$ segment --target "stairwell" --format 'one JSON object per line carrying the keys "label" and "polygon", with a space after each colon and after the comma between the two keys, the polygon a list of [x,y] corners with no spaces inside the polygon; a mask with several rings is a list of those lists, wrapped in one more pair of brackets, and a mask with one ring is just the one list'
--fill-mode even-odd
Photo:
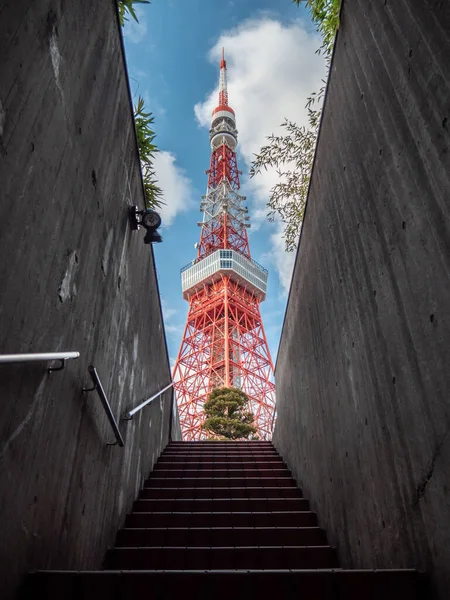
{"label": "stairwell", "polygon": [[231,598],[270,597],[289,598],[383,600],[392,598],[425,599],[424,578],[414,570],[388,570],[368,571],[340,569],[336,550],[328,544],[326,534],[280,456],[270,442],[172,442],[162,454],[117,536],[115,546],[107,551],[101,571],[39,571],[28,576],[23,593],[23,598],[72,599],[178,598],[223,600]]}

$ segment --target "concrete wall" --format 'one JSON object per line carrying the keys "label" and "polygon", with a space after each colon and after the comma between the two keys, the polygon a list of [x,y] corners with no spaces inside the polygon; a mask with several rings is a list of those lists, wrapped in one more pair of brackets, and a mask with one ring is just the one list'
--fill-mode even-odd
{"label": "concrete wall", "polygon": [[80,350],[81,359],[68,363],[65,370],[48,375],[45,364],[0,366],[0,548],[1,598],[9,598],[26,571],[37,568],[97,568],[140,487],[168,439],[171,391],[143,411],[135,420],[120,423],[126,447],[107,446],[114,439],[96,393],[82,394],[81,387],[90,383],[87,368],[92,362],[98,369],[116,417],[171,381],[152,248],[143,244],[143,232],[132,232],[127,221],[127,206],[133,203],[143,207],[143,193],[124,60],[114,1],[15,0],[2,5],[0,20],[0,100],[1,104],[0,167],[0,353]]}
{"label": "concrete wall", "polygon": [[416,567],[430,571],[443,599],[450,588],[450,264],[449,196],[450,184],[450,6],[447,2],[399,0],[345,0],[304,222],[276,368],[278,415],[274,441],[306,492],[337,549],[344,567]]}

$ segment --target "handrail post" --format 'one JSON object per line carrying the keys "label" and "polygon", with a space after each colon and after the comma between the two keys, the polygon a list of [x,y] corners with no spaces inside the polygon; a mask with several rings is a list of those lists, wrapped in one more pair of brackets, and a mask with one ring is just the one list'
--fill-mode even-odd
{"label": "handrail post", "polygon": [[117,444],[122,447],[124,446],[124,441],[120,432],[116,421],[107,398],[100,380],[95,367],[91,364],[88,368],[89,373],[94,384],[93,388],[83,388],[83,392],[88,392],[96,390],[99,396],[101,401],[107,417],[114,432],[116,439],[115,444],[107,444],[109,445],[113,445]]}

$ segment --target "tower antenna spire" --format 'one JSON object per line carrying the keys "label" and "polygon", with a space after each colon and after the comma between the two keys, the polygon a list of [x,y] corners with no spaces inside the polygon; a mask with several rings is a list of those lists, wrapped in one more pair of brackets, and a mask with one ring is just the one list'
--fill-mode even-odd
{"label": "tower antenna spire", "polygon": [[226,71],[226,61],[224,55],[224,47],[222,47],[222,57],[220,63],[220,67],[219,90],[219,106],[228,106],[227,78]]}

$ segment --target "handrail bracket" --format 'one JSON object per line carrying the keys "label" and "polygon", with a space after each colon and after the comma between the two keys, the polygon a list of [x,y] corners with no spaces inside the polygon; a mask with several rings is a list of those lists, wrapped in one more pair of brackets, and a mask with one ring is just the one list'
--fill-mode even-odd
{"label": "handrail bracket", "polygon": [[87,392],[94,391],[98,388],[97,387],[95,383],[94,386],[90,388],[84,388],[83,386],[82,390],[83,392]]}
{"label": "handrail bracket", "polygon": [[64,369],[65,365],[66,359],[60,359],[60,365],[57,367],[50,367],[46,370],[50,373],[56,371],[60,371]]}

